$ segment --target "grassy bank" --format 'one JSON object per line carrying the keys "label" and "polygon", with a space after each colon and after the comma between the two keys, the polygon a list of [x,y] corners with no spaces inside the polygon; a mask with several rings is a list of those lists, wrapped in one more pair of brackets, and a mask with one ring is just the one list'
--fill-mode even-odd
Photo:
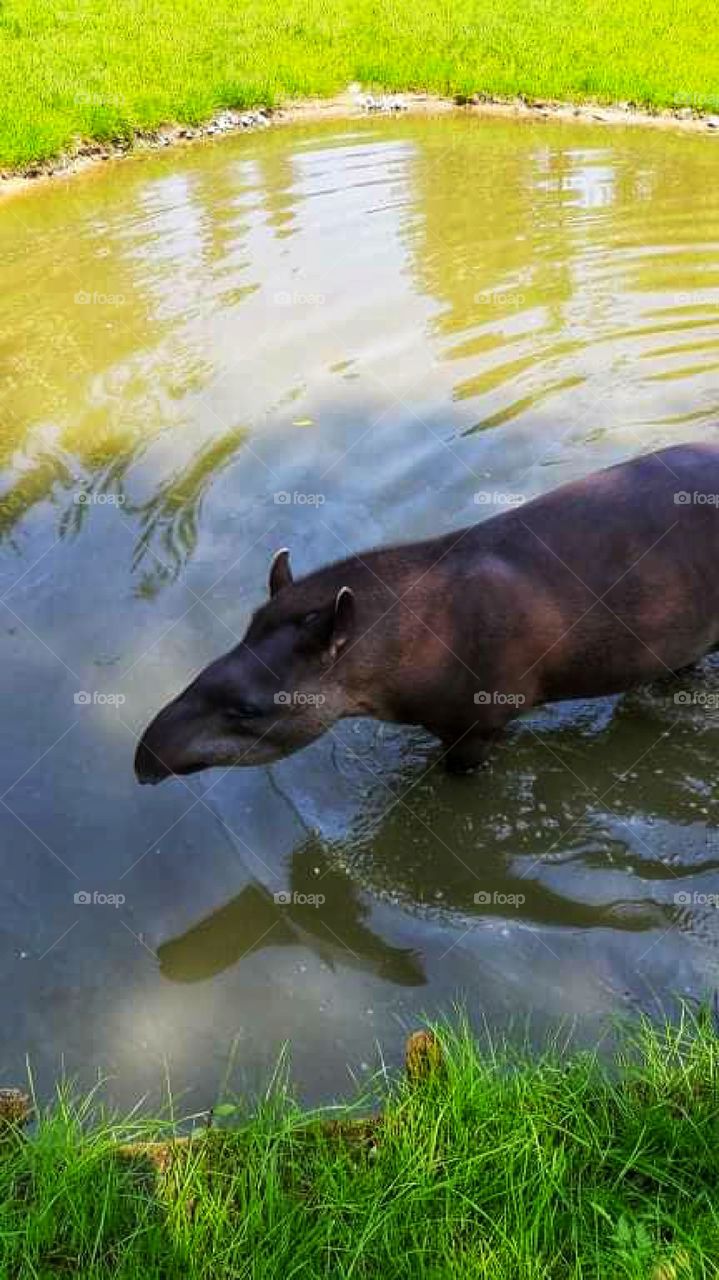
{"label": "grassy bank", "polygon": [[354,81],[394,90],[421,89],[443,94],[525,95],[575,100],[630,101],[649,107],[689,106],[719,111],[719,27],[703,0],[657,0],[649,7],[636,0],[453,0],[425,6],[410,0],[268,0],[213,0],[114,0],[6,0],[0,7],[0,167],[20,166],[55,155],[79,137],[109,140],[171,122],[199,123],[221,107],[267,105],[296,96],[331,95]]}
{"label": "grassy bank", "polygon": [[609,1071],[590,1056],[547,1054],[540,1060],[505,1049],[480,1053],[466,1032],[445,1039],[444,1066],[423,1080],[384,1085],[381,1120],[362,1120],[367,1103],[351,1112],[307,1115],[281,1091],[244,1122],[176,1145],[118,1151],[118,1140],[146,1138],[158,1128],[129,1121],[112,1123],[93,1114],[92,1104],[57,1103],[25,1137],[15,1133],[0,1146],[0,1274],[15,1277],[212,1277],[308,1277],[486,1277],[497,1280],[629,1277],[654,1280],[715,1276],[719,1262],[719,1205],[716,1192],[719,1163],[719,1042],[709,1020],[657,1032],[644,1027]]}

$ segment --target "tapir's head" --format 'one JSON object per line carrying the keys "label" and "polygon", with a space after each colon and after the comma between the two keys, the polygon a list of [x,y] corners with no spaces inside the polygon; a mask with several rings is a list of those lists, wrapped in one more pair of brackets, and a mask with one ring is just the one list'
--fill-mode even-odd
{"label": "tapir's head", "polygon": [[349,587],[311,586],[311,579],[294,584],[287,550],[282,550],[273,558],[269,578],[270,599],[254,615],[242,642],[206,667],[181,694],[163,708],[147,727],[137,748],[134,767],[140,783],[157,782],[171,775],[188,774],[213,766],[268,764],[310,743],[353,707],[343,683],[340,659],[351,644],[355,623],[354,595]]}

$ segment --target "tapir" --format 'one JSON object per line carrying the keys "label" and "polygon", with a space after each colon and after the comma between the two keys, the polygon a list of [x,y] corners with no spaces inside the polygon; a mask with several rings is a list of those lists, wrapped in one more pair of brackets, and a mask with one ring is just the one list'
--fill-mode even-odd
{"label": "tapir", "polygon": [[138,780],[150,783],[212,767],[269,764],[311,743],[343,717],[365,716],[424,728],[440,740],[447,767],[463,773],[480,765],[509,719],[537,704],[612,694],[688,666],[719,644],[719,445],[689,444],[666,448],[593,473],[478,523],[426,540],[365,551],[294,579],[287,549],[276,552],[269,571],[269,597],[252,616],[242,642],[212,662],[150,722],[139,743],[135,763]]}

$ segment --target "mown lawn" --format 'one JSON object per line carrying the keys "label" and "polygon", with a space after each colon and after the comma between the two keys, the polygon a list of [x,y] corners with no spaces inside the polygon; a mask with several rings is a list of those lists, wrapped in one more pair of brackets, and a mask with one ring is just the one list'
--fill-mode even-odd
{"label": "mown lawn", "polygon": [[351,1277],[512,1280],[667,1280],[716,1276],[719,1265],[719,1042],[709,1017],[625,1039],[617,1062],[602,1069],[594,1056],[547,1051],[541,1058],[498,1047],[480,1050],[465,1030],[444,1036],[444,1065],[423,1079],[379,1083],[381,1113],[373,1119],[367,1099],[348,1111],[306,1114],[281,1087],[252,1116],[178,1147],[119,1154],[116,1143],[167,1132],[159,1123],[102,1119],[90,1099],[80,1105],[58,1101],[25,1138],[17,1133],[0,1143],[0,1274],[17,1279],[58,1276],[158,1278],[347,1279]]}
{"label": "mown lawn", "polygon": [[395,90],[424,89],[443,94],[482,92],[489,95],[630,101],[655,108],[682,104],[719,111],[719,24],[704,0],[529,0],[350,0],[116,0],[3,0],[0,9],[0,167],[18,167],[57,154],[78,139],[128,138],[136,130],[171,122],[198,123],[223,106],[271,105],[298,96],[329,95],[354,82]]}

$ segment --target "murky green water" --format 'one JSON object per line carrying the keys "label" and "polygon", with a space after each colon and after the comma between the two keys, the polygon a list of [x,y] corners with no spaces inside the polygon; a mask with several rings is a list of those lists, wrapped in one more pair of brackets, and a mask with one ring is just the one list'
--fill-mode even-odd
{"label": "murky green water", "polygon": [[[712,139],[442,119],[292,128],[126,163],[0,206],[2,445],[0,658],[5,697],[0,761],[4,1015],[0,1065],[5,1082],[22,1078],[27,1052],[45,1089],[62,1065],[86,1084],[99,1069],[120,1101],[160,1090],[165,1067],[188,1108],[212,1101],[227,1069],[235,1086],[255,1086],[288,1038],[304,1096],[329,1097],[384,1058],[397,1060],[405,1028],[459,999],[477,1023],[543,1026],[564,1017],[593,1040],[621,1010],[656,1009],[715,990],[719,967],[717,763],[719,759],[719,673],[710,667],[680,685],[712,696],[702,704],[678,705],[668,685],[610,700],[551,707],[517,722],[488,769],[467,780],[431,768],[437,748],[419,732],[357,721],[274,768],[209,774],[147,790],[132,781],[133,736],[194,671],[238,638],[263,593],[271,551],[290,545],[296,573],[378,542],[430,535],[490,515],[506,502],[664,443],[717,437],[719,342],[719,154]],[[281,892],[325,895],[322,907],[274,902]],[[75,901],[75,894],[124,895],[124,903]]]}

